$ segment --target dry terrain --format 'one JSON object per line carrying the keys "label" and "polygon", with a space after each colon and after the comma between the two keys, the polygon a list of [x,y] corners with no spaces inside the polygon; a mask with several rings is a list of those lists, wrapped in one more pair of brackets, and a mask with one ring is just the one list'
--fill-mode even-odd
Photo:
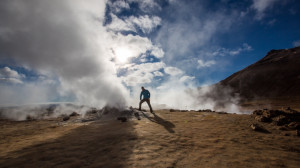
{"label": "dry terrain", "polygon": [[16,121],[0,120],[0,167],[106,167],[194,167],[256,167],[268,167],[273,168],[280,167],[299,168],[300,162],[300,137],[296,136],[295,130],[283,130],[271,123],[260,123],[271,133],[255,132],[249,126],[255,121],[252,115],[224,114],[209,112],[169,112],[169,110],[156,111],[156,116],[145,111],[146,116],[139,120],[134,119],[124,122],[117,120],[100,120],[84,122],[78,122],[74,118],[64,122],[61,118],[44,120],[28,121]]}

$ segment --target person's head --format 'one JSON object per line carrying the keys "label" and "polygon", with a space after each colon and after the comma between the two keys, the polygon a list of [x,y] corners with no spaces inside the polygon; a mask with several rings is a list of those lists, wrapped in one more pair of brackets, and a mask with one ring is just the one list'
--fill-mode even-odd
{"label": "person's head", "polygon": [[141,88],[143,92],[145,90],[146,89],[142,86]]}

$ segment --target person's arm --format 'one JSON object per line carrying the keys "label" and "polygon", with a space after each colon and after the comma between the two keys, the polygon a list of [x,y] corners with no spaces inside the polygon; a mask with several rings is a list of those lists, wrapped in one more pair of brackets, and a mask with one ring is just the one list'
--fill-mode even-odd
{"label": "person's arm", "polygon": [[142,91],[140,94],[140,101],[142,98]]}

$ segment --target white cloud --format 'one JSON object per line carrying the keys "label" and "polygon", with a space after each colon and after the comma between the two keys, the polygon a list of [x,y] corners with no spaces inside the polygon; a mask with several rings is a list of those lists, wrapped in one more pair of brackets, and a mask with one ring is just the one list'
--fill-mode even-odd
{"label": "white cloud", "polygon": [[294,47],[299,47],[300,45],[300,40],[296,41],[294,41],[293,44]]}
{"label": "white cloud", "polygon": [[26,77],[25,76],[24,74],[20,74],[16,71],[11,69],[12,68],[7,67],[3,67],[5,68],[0,69],[0,80],[3,82],[18,84],[22,84],[23,83],[21,79]]}
{"label": "white cloud", "polygon": [[162,58],[164,55],[164,51],[160,48],[156,46],[153,46],[151,53],[153,55],[157,57],[158,58]]}
{"label": "white cloud", "polygon": [[195,77],[184,75],[186,76],[182,76],[179,80],[181,82],[190,82],[195,79]]}
{"label": "white cloud", "polygon": [[182,75],[183,73],[183,71],[178,68],[174,67],[165,67],[164,69],[165,73],[166,73],[172,76]]}
{"label": "white cloud", "polygon": [[202,60],[198,60],[198,66],[197,67],[198,69],[212,66],[213,65],[217,63],[213,60],[206,61],[206,62]]}
{"label": "white cloud", "polygon": [[10,83],[15,84],[22,84],[23,83],[20,79],[14,78],[0,78],[0,82]]}
{"label": "white cloud", "polygon": [[24,77],[23,73],[21,76],[17,71],[10,69],[12,68],[7,67],[3,67],[5,68],[0,69],[0,77],[16,78],[19,78]]}
{"label": "white cloud", "polygon": [[154,77],[155,76],[164,75],[158,71],[165,67],[165,64],[162,62],[157,62],[155,63],[149,63],[137,64],[132,66],[128,68],[128,72],[122,78],[123,82],[128,86],[136,86],[138,85],[151,83]]}
{"label": "white cloud", "polygon": [[[155,42],[160,43],[165,53],[164,57],[164,61],[169,64],[177,63],[190,58],[196,56],[195,51],[199,50],[199,48],[206,48],[210,46],[212,39],[214,39],[215,35],[221,32],[226,32],[231,26],[238,14],[236,13],[229,14],[225,14],[221,11],[211,12],[207,12],[205,6],[199,4],[198,5],[199,1],[191,3],[186,3],[182,1],[179,1],[171,5],[170,9],[175,9],[170,15],[173,21],[164,20],[155,39]],[[194,8],[195,3],[197,3],[197,8]]]}
{"label": "white cloud", "polygon": [[108,3],[110,6],[110,7],[114,13],[119,13],[123,10],[126,9],[130,9],[130,7],[128,3],[126,1],[122,0],[118,0],[112,3],[110,0]]}
{"label": "white cloud", "polygon": [[143,11],[146,12],[150,12],[154,10],[161,10],[161,7],[153,0],[129,0],[129,2],[135,2],[139,4],[139,8]]}
{"label": "white cloud", "polygon": [[153,72],[154,76],[164,76],[162,72],[158,71],[155,71]]}
{"label": "white cloud", "polygon": [[249,44],[245,43],[242,45],[243,46],[235,49],[232,49],[220,48],[215,51],[211,53],[208,53],[208,55],[211,54],[213,56],[223,56],[232,55],[230,56],[238,55],[242,52],[247,51],[251,51],[252,49],[252,48]]}
{"label": "white cloud", "polygon": [[154,56],[158,58],[162,58],[164,55],[164,51],[163,53],[162,49],[157,46],[154,45],[148,38],[135,35],[127,34],[129,35],[123,35],[119,33],[117,34],[112,34],[114,33],[111,34],[112,38],[110,42],[109,41],[110,45],[108,46],[112,51],[111,55],[113,56],[111,57],[115,57],[116,53],[115,53],[118,48],[126,48],[131,51],[131,55],[128,57],[137,57],[141,56],[141,62],[146,61],[145,54],[148,51]]}
{"label": "white cloud", "polygon": [[131,16],[124,19],[123,20],[117,17],[116,15],[112,14],[111,13],[112,21],[107,27],[110,30],[112,30],[116,32],[125,31],[130,31],[137,32],[137,29],[141,29],[142,32],[147,34],[148,33],[152,32],[154,28],[161,24],[161,18],[157,16],[151,16],[149,17],[148,15],[136,17],[137,16]]}
{"label": "white cloud", "polygon": [[112,14],[111,13],[112,21],[109,25],[105,26],[110,30],[112,30],[116,32],[125,31],[131,31],[136,32],[136,30],[133,24],[127,22],[123,20],[118,18],[116,15]]}
{"label": "white cloud", "polygon": [[124,21],[130,25],[135,25],[141,29],[143,33],[148,33],[152,32],[153,29],[157,27],[157,26],[161,24],[161,18],[157,16],[152,16],[144,15],[146,16],[134,17],[136,16],[131,16]]}
{"label": "white cloud", "polygon": [[265,17],[265,13],[267,9],[269,9],[273,7],[275,3],[280,2],[279,0],[253,0],[253,3],[251,7],[253,9],[256,11],[256,16],[254,17],[258,20],[260,20],[264,18]]}

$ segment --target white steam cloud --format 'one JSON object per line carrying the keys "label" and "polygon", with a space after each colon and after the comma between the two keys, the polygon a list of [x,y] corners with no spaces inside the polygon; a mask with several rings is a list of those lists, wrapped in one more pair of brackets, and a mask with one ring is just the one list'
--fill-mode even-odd
{"label": "white steam cloud", "polygon": [[[0,57],[4,60],[13,60],[20,66],[35,70],[40,74],[50,78],[54,77],[58,79],[60,86],[60,93],[63,94],[73,93],[78,101],[97,106],[102,106],[107,103],[122,106],[126,105],[126,101],[125,97],[129,95],[127,91],[115,74],[114,64],[110,60],[108,50],[109,46],[108,42],[112,41],[111,36],[102,25],[105,11],[105,1],[92,0],[87,3],[83,1],[59,0],[47,1],[49,0],[36,0],[24,1],[12,0],[10,1],[0,1],[0,24],[1,30],[0,43]],[[36,95],[28,93],[20,96],[28,97]],[[1,97],[7,97],[7,93],[1,91]],[[40,91],[44,94],[49,94],[46,92]]]}
{"label": "white steam cloud", "polygon": [[[149,14],[154,10],[162,10],[158,3],[152,0],[142,1],[131,0],[127,2],[123,1],[108,2],[101,0],[80,1],[66,0],[30,0],[26,1],[12,0],[2,0],[0,4],[0,60],[6,67],[0,69],[0,105],[8,105],[38,103],[56,101],[57,97],[70,98],[76,102],[90,106],[101,107],[108,105],[123,108],[128,105],[137,106],[139,100],[140,86],[143,85],[150,90],[154,107],[161,107],[194,109],[213,108],[217,103],[212,99],[202,99],[203,93],[196,91],[197,85],[194,76],[186,74],[186,68],[179,66],[174,66],[174,61],[181,61],[185,59],[184,54],[189,54],[197,45],[204,46],[214,34],[220,31],[216,27],[221,27],[226,30],[231,26],[232,18],[227,19],[222,13],[213,15],[213,19],[206,19],[199,21],[193,16],[186,22],[182,16],[174,23],[169,22],[162,25],[163,21],[160,17]],[[129,10],[132,2],[137,3],[143,12],[141,16],[131,16],[120,18],[116,15],[124,10]],[[158,26],[162,26],[154,42],[149,38],[140,36],[136,33],[140,31],[146,34],[155,31]],[[36,72],[35,79],[18,71],[13,67],[21,67],[28,71]],[[211,66],[216,62],[210,61],[205,62],[198,58],[198,69]],[[184,14],[186,8],[182,8],[177,14]],[[135,32],[135,34],[122,34],[123,31]],[[106,7],[111,7],[111,12],[106,14]],[[111,16],[111,22],[106,22],[107,16]],[[142,63],[130,61],[137,58]],[[229,110],[229,105],[224,108]]]}

